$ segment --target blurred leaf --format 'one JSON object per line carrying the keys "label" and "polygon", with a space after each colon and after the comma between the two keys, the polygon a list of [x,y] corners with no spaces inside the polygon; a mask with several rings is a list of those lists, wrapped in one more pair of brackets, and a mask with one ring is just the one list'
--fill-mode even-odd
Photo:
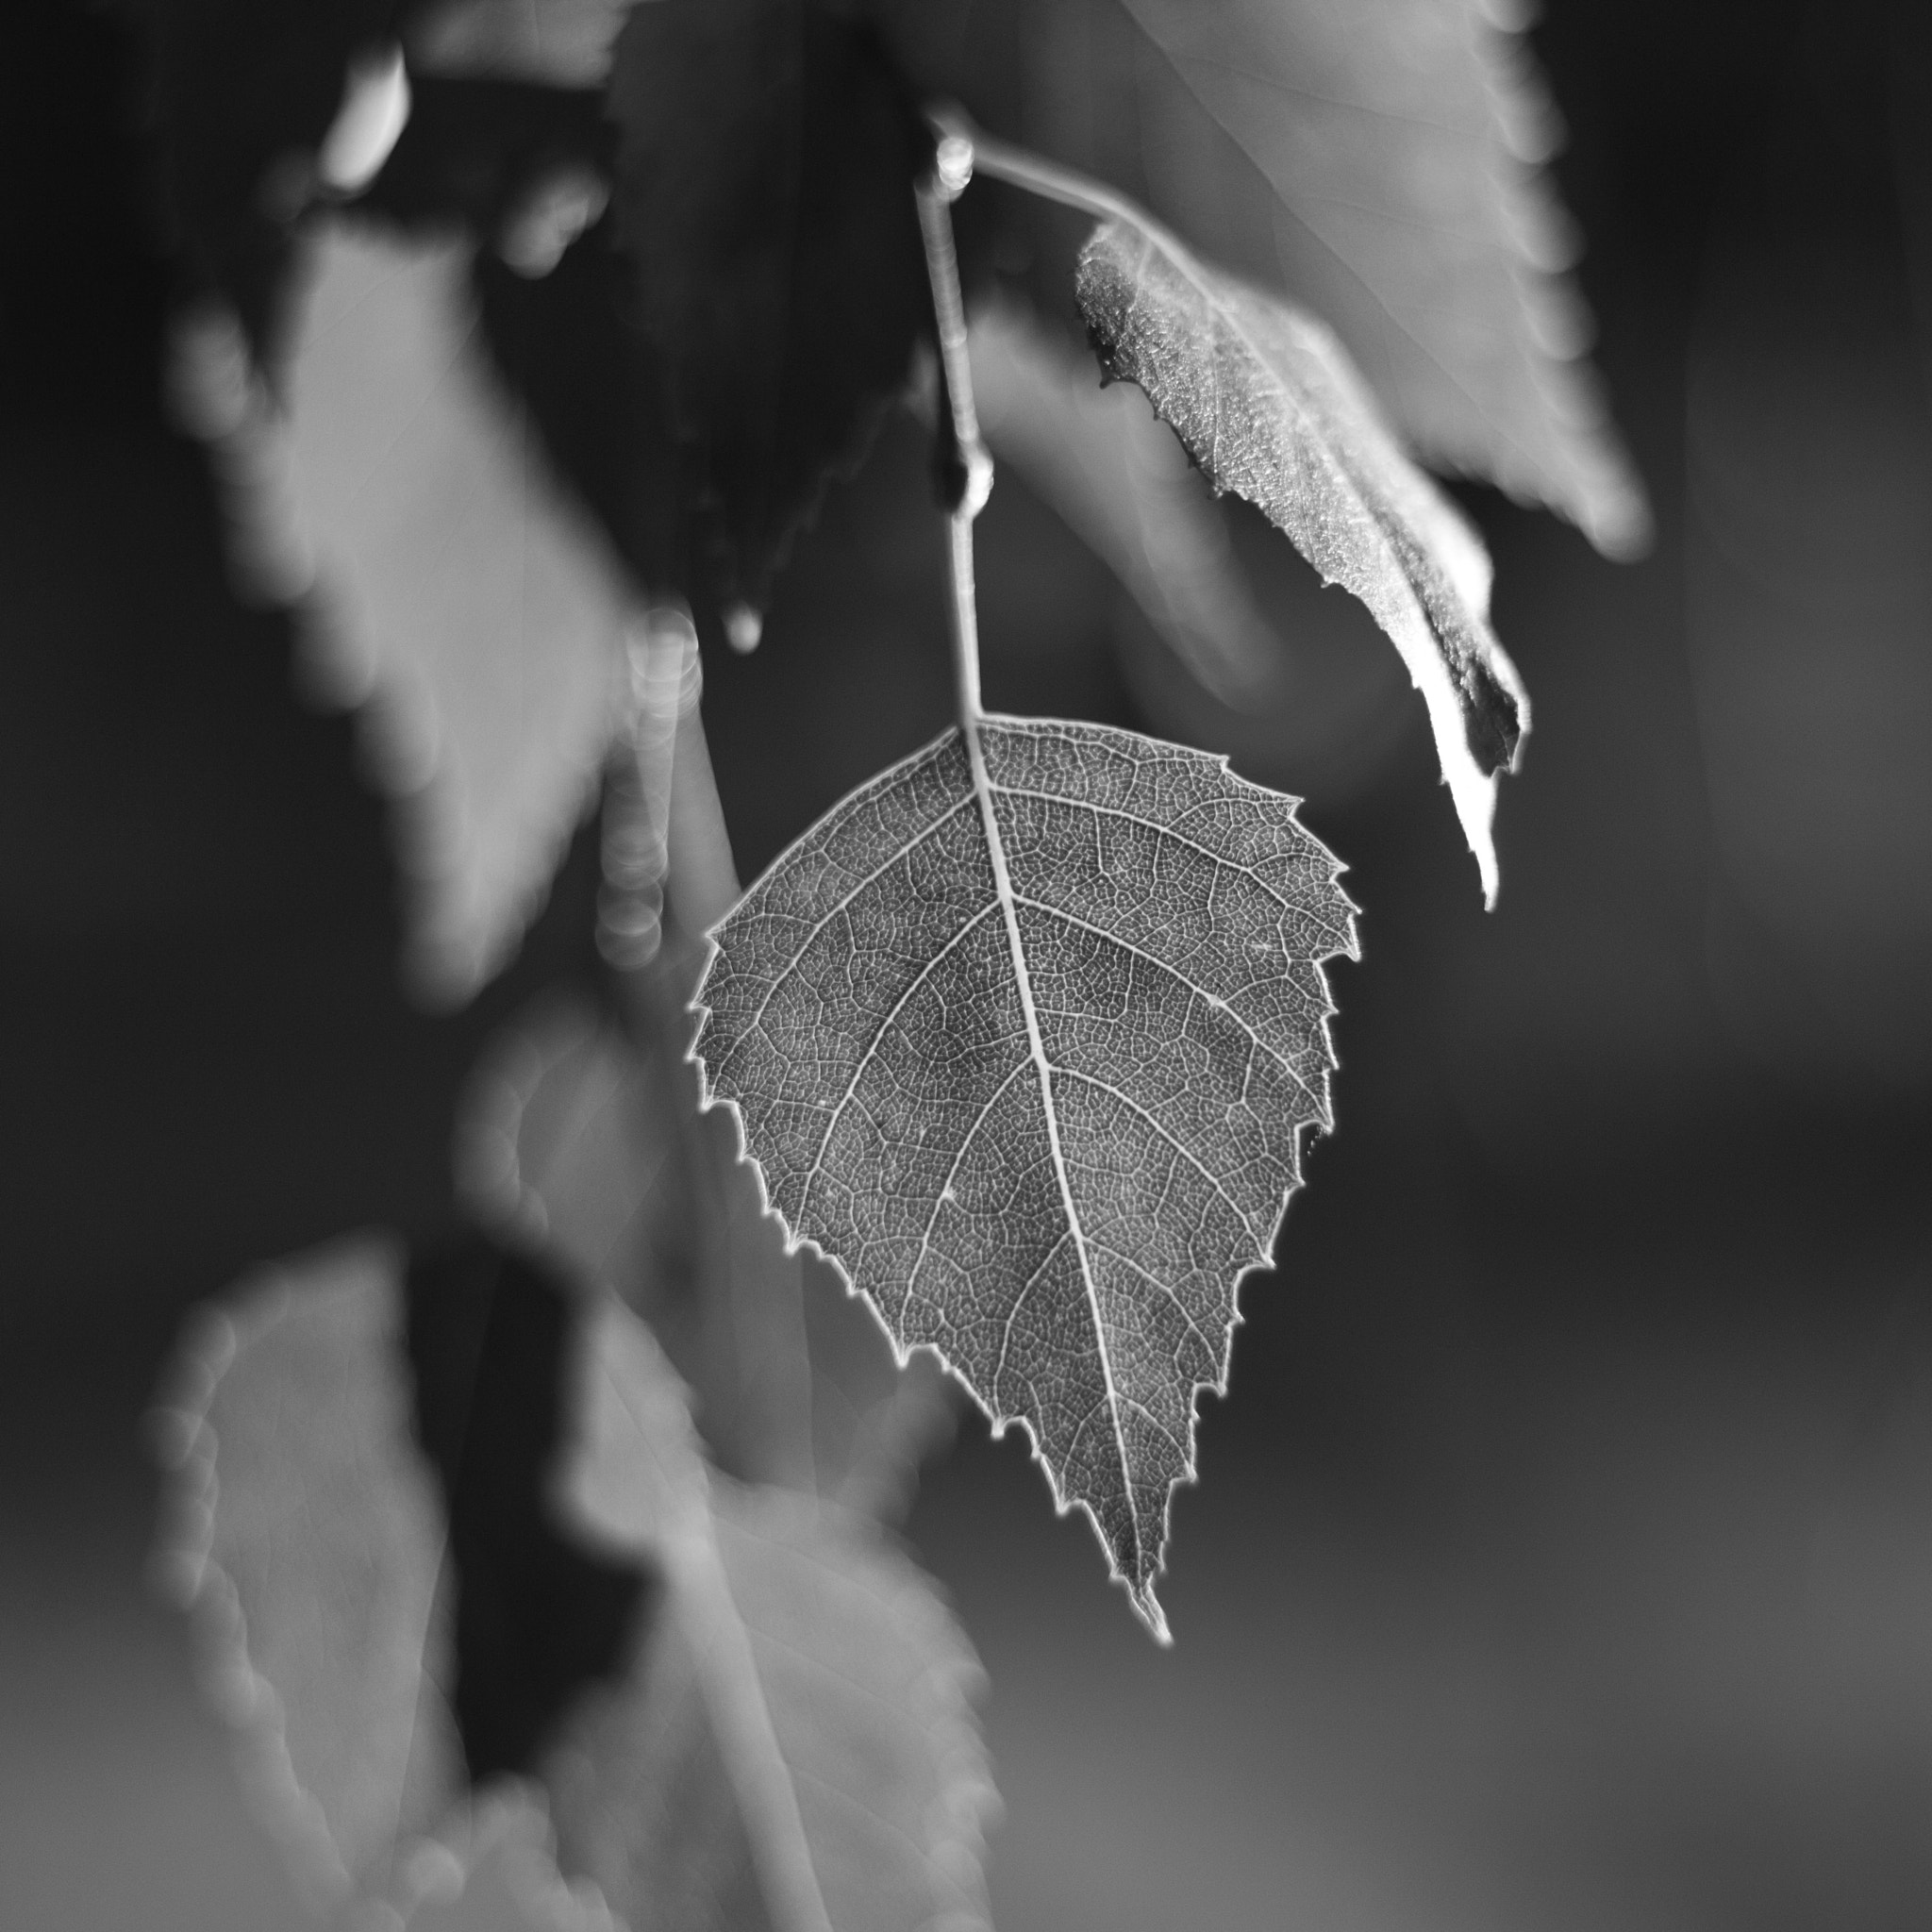
{"label": "blurred leaf", "polygon": [[305,599],[317,676],[339,700],[364,705],[365,736],[382,783],[397,797],[402,864],[415,879],[410,958],[421,986],[439,996],[464,995],[496,967],[540,903],[562,847],[588,802],[621,713],[622,643],[630,598],[600,535],[553,483],[525,414],[494,385],[482,351],[468,277],[471,249],[459,240],[409,242],[329,222],[314,232],[292,343],[274,394],[250,367],[237,331],[220,315],[193,320],[179,336],[176,376],[184,410],[214,445],[230,488],[242,558],[273,594]]}
{"label": "blurred leaf", "polygon": [[184,286],[231,306],[257,344],[264,335],[291,239],[290,225],[317,184],[319,155],[356,92],[350,67],[392,38],[397,0],[117,0],[122,9],[141,20],[152,57],[149,108],[154,119],[157,174]]}
{"label": "blurred leaf", "polygon": [[1621,555],[1645,542],[1648,513],[1582,362],[1589,319],[1562,270],[1574,248],[1541,165],[1557,143],[1557,120],[1519,34],[1525,9],[1515,0],[874,0],[892,42],[922,88],[961,100],[981,122],[1142,199],[1205,254],[1307,305],[1335,326],[1407,441],[1432,462],[1482,476],[1574,517],[1601,547]]}
{"label": "blurred leaf", "polygon": [[1487,622],[1491,564],[1473,530],[1398,449],[1366,389],[1327,328],[1292,308],[1206,268],[1167,236],[1120,217],[1097,227],[1081,254],[1076,294],[1097,353],[1109,375],[1140,384],[1217,490],[1231,490],[1265,511],[1324,576],[1358,595],[1395,644],[1427,706],[1442,770],[1491,906],[1499,884],[1492,835],[1497,772],[1512,768],[1528,721],[1527,694]]}
{"label": "blurred leaf", "polygon": [[609,75],[615,40],[632,0],[433,0],[408,24],[408,36],[412,62],[424,73],[448,76],[506,78],[588,88],[602,83]]}
{"label": "blurred leaf", "polygon": [[661,1605],[622,1686],[587,1705],[548,1765],[564,1863],[590,1875],[632,1924],[678,1932],[763,1925],[779,1932],[895,1932],[915,1924],[961,1931],[990,1925],[981,1870],[984,1824],[994,1801],[972,1706],[982,1674],[969,1647],[924,1577],[858,1524],[798,1496],[707,1476],[677,1384],[643,1326],[612,1302],[590,1321],[575,1406],[581,1435],[558,1491],[563,1507],[588,1532],[662,1573]]}
{"label": "blurred leaf", "polygon": [[722,1113],[698,1114],[696,1076],[688,1062],[579,1011],[561,1011],[501,1038],[475,1081],[460,1134],[458,1165],[480,1213],[542,1242],[585,1281],[609,1284],[651,1326],[697,1394],[697,1416],[715,1457],[741,1475],[816,1492],[844,1507],[888,1520],[904,1512],[921,1459],[951,1432],[953,1401],[943,1376],[930,1357],[913,1357],[901,1369],[876,1319],[823,1267],[786,1249]]}
{"label": "blurred leaf", "polygon": [[975,1392],[996,1424],[1024,1423],[1062,1507],[1086,1507],[1141,1617],[1166,1636],[1153,1585],[1162,1564],[1171,1489],[1192,1474],[1193,1403],[1200,1387],[1224,1387],[1239,1275],[1268,1261],[1308,1126],[1328,1124],[1325,958],[1355,952],[1352,909],[1336,884],[1337,861],[1295,821],[1295,802],[1234,777],[1222,760],[1102,726],[985,718],[972,752],[955,731],[858,790],[779,858],[715,933],[697,1045],[712,1097],[733,1103],[772,1208],[794,1241],[815,1241],[870,1298],[902,1348],[932,1347]]}
{"label": "blurred leaf", "polygon": [[648,1582],[633,1566],[614,1564],[560,1535],[547,1498],[556,1462],[570,1424],[564,1411],[579,1301],[575,1286],[549,1258],[472,1233],[411,1255],[407,1278],[408,1365],[414,1377],[416,1436],[441,1484],[455,1587],[454,1667],[449,1695],[472,1782],[531,1774],[559,1718],[588,1686],[615,1673],[650,1599]]}
{"label": "blurred leaf", "polygon": [[1240,708],[1270,687],[1280,671],[1285,650],[1252,598],[1218,515],[1196,472],[1159,423],[1124,391],[1102,389],[1088,362],[1013,304],[996,304],[976,311],[971,328],[972,378],[981,428],[996,458],[1010,464],[1114,572],[1163,639],[1206,688],[1231,708]]}
{"label": "blurred leaf", "polygon": [[336,1904],[357,1890],[409,1896],[435,1883],[451,1852],[428,1844],[465,1788],[463,1762],[447,1699],[453,1660],[443,1569],[443,1524],[432,1480],[411,1440],[409,1396],[403,1371],[400,1257],[390,1244],[364,1241],[323,1251],[253,1280],[185,1342],[160,1418],[166,1459],[175,1467],[162,1555],[166,1577],[193,1607],[207,1652],[209,1692],[247,1742],[251,1791],[320,1894]]}
{"label": "blurred leaf", "polygon": [[911,189],[931,140],[871,32],[843,13],[805,0],[655,0],[633,10],[620,38],[608,98],[622,131],[613,220],[636,265],[641,319],[666,369],[671,412],[686,455],[685,494],[701,518],[704,567],[724,603],[758,607],[794,533],[811,516],[828,475],[862,457],[884,404],[905,386],[914,340],[927,325],[928,298]]}

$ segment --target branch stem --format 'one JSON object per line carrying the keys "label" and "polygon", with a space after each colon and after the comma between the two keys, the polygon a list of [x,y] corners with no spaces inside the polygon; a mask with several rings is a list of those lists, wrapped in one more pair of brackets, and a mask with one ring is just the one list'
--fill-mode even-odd
{"label": "branch stem", "polygon": [[944,142],[958,142],[970,153],[972,170],[1103,221],[1120,219],[1135,225],[1183,263],[1192,263],[1192,254],[1179,237],[1144,208],[1103,181],[983,131],[962,109],[951,104],[927,108],[927,120]]}
{"label": "branch stem", "polygon": [[933,175],[918,183],[915,192],[933,300],[943,385],[955,445],[964,471],[963,487],[950,511],[949,551],[956,693],[961,732],[971,741],[982,715],[972,525],[991,491],[993,465],[980,434],[973,393],[967,334],[949,208],[971,173],[972,150],[951,138],[942,142]]}

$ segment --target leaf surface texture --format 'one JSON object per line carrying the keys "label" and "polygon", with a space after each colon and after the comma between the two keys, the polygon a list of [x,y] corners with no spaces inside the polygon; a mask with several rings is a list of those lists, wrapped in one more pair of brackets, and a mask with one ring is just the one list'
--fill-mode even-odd
{"label": "leaf surface texture", "polygon": [[1108,374],[1139,384],[1217,490],[1231,490],[1266,512],[1325,578],[1358,595],[1395,644],[1427,706],[1440,762],[1491,906],[1499,884],[1492,829],[1498,772],[1511,768],[1529,719],[1526,692],[1488,623],[1490,561],[1474,531],[1395,444],[1372,398],[1328,329],[1291,307],[1207,268],[1169,238],[1122,218],[1097,227],[1081,254],[1075,292],[1093,344]]}
{"label": "leaf surface texture", "polygon": [[983,776],[956,732],[856,791],[776,862],[714,935],[719,949],[700,991],[700,1053],[713,1096],[734,1103],[773,1207],[794,1239],[815,1241],[874,1302],[901,1348],[933,1347],[996,1419],[1025,1422],[1062,1507],[1086,1507],[1141,1617],[1165,1634],[1155,1593],[1173,1485],[1191,1476],[1194,1392],[1224,1386],[1239,1274],[1268,1260],[1307,1127],[1328,1124],[1329,1002],[1322,961],[1354,950],[1353,918],[1331,855],[1295,821],[1293,801],[1233,777],[1222,760],[1102,726],[990,718],[979,724]]}
{"label": "leaf surface texture", "polygon": [[875,1318],[823,1265],[786,1251],[722,1113],[699,1114],[691,1067],[578,1010],[529,1022],[496,1045],[475,1083],[460,1138],[459,1166],[484,1216],[536,1233],[583,1281],[607,1284],[644,1319],[696,1395],[698,1419],[715,1459],[735,1474],[811,1492],[850,1511],[891,1522],[908,1507],[920,1461],[951,1434],[952,1392],[935,1363],[922,1357],[899,1365]]}

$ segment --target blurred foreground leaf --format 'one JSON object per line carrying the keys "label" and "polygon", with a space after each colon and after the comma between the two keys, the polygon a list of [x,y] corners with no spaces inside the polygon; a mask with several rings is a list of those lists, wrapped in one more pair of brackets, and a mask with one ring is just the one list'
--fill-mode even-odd
{"label": "blurred foreground leaf", "polygon": [[981,1679],[977,1662],[927,1581],[856,1520],[780,1490],[746,1490],[705,1471],[679,1388],[646,1330],[613,1302],[588,1322],[575,1406],[580,1435],[558,1493],[575,1521],[621,1553],[653,1563],[663,1579],[658,1609],[622,1685],[588,1700],[547,1766],[565,1865],[586,1872],[632,1924],[683,1932],[770,1926],[775,1932],[891,1932],[916,1925],[962,1932],[990,1925],[981,1870],[984,1828],[994,1801],[972,1706]]}
{"label": "blurred foreground leaf", "polygon": [[588,803],[621,714],[624,635],[631,599],[599,533],[553,481],[527,417],[496,384],[487,365],[469,281],[471,247],[458,239],[412,242],[331,221],[313,230],[286,366],[271,388],[251,367],[237,328],[218,313],[191,321],[177,339],[177,389],[183,411],[214,445],[228,486],[242,559],[272,595],[301,600],[316,677],[340,702],[360,704],[374,765],[397,804],[401,862],[414,881],[410,959],[423,988],[441,997],[465,994],[496,967],[540,903],[563,845]]}
{"label": "blurred foreground leaf", "polygon": [[525,1922],[547,1932],[590,1932],[601,1923],[595,1904],[567,1893],[549,1862],[541,1802],[513,1787],[473,1807],[449,1699],[454,1672],[443,1521],[432,1476],[414,1444],[402,1348],[401,1257],[388,1241],[366,1240],[318,1252],[245,1285],[225,1312],[208,1314],[184,1346],[158,1419],[165,1458],[174,1469],[159,1561],[163,1577],[195,1611],[210,1695],[242,1735],[250,1794],[320,1904],[336,1907],[358,1896],[380,1899],[400,1918],[426,1900],[452,1895],[478,1863],[508,1860]]}
{"label": "blurred foreground leaf", "polygon": [[1325,578],[1360,597],[1395,644],[1427,706],[1442,771],[1491,906],[1499,885],[1492,830],[1498,772],[1512,768],[1528,721],[1527,694],[1489,625],[1490,558],[1461,516],[1404,456],[1331,332],[1305,313],[1207,268],[1168,236],[1120,217],[1097,228],[1081,254],[1076,292],[1094,347],[1109,375],[1139,384],[1217,490],[1231,490],[1266,512]]}
{"label": "blurred foreground leaf", "polygon": [[1583,362],[1590,318],[1562,271],[1574,252],[1568,223],[1541,167],[1557,145],[1560,126],[1520,33],[1529,8],[1513,0],[874,0],[895,47],[922,88],[960,101],[985,125],[1137,196],[1206,255],[1324,316],[1349,348],[1406,441],[1431,462],[1483,477],[1573,517],[1602,549],[1623,555],[1647,541],[1648,511]]}
{"label": "blurred foreground leaf", "polygon": [[988,718],[979,726],[983,772],[954,731],[849,796],[774,863],[716,933],[698,1042],[712,1097],[734,1103],[771,1204],[794,1240],[815,1241],[872,1300],[901,1347],[936,1349],[1001,1425],[1024,1422],[1062,1507],[1086,1507],[1141,1616],[1164,1638],[1154,1585],[1162,1562],[1171,1490],[1192,1474],[1193,1403],[1199,1388],[1224,1386],[1238,1276],[1268,1262],[1307,1126],[1328,1124],[1329,1002],[1322,961],[1356,947],[1334,858],[1295,821],[1295,802],[1233,776],[1223,760],[1100,726]]}

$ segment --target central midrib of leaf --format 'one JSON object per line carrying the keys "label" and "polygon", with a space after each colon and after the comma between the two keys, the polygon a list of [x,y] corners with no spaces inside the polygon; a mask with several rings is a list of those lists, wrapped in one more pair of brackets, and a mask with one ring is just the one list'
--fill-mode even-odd
{"label": "central midrib of leaf", "polygon": [[975,718],[963,719],[960,731],[968,755],[974,792],[993,874],[996,898],[1007,935],[1031,1058],[1038,1077],[1056,1183],[1077,1258],[1095,1337],[1108,1414],[1124,1480],[1131,1489],[1134,1473],[1124,1433],[1112,1359],[1087,1243],[1067,1171],[1052,1082],[1053,1070],[1044,1047],[1008,862]]}

